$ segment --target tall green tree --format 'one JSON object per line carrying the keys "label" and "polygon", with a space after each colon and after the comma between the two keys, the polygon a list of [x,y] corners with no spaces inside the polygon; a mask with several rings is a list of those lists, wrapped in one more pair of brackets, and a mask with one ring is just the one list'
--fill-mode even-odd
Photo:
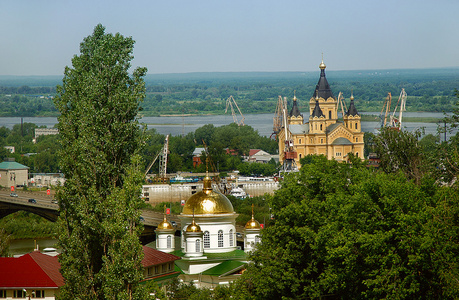
{"label": "tall green tree", "polygon": [[125,37],[118,33],[114,35],[105,32],[105,28],[99,24],[94,29],[93,34],[85,38],[80,45],[80,55],[73,56],[72,67],[66,67],[62,86],[58,86],[55,104],[61,114],[58,125],[61,148],[59,152],[60,166],[66,178],[66,183],[58,192],[60,216],[58,222],[60,227],[59,244],[63,252],[60,257],[61,271],[66,283],[61,292],[61,299],[136,299],[142,297],[143,292],[138,283],[142,276],[141,261],[143,254],[138,237],[142,230],[139,220],[139,208],[142,203],[140,196],[142,176],[139,154],[142,140],[137,117],[139,106],[145,95],[144,78],[146,72],[146,68],[136,68],[131,76],[129,72],[134,43],[132,37]]}

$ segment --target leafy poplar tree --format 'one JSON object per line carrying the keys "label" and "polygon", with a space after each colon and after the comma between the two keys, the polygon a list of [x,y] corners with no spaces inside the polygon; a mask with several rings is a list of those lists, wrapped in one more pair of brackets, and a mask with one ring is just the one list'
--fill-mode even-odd
{"label": "leafy poplar tree", "polygon": [[61,271],[66,283],[61,292],[61,299],[138,299],[143,295],[138,283],[142,277],[141,260],[143,256],[142,248],[138,238],[143,228],[139,223],[139,208],[142,202],[140,198],[142,179],[140,168],[139,153],[142,142],[137,116],[139,105],[145,95],[143,76],[147,73],[145,68],[136,68],[132,75],[128,74],[134,44],[134,40],[130,37],[105,33],[105,28],[100,24],[95,27],[93,34],[85,38],[80,45],[80,55],[73,56],[72,67],[66,67],[62,86],[58,86],[55,104],[61,114],[58,126],[61,138],[60,166],[66,178],[66,183],[57,194],[60,210],[59,223],[60,227],[59,244],[63,251],[60,257]]}

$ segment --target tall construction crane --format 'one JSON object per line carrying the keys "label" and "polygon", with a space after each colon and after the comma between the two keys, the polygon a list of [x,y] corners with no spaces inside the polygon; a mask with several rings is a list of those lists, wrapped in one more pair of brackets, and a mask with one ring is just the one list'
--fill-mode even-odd
{"label": "tall construction crane", "polygon": [[[384,102],[383,107],[380,114],[381,122],[381,127],[385,127],[387,123],[387,116],[390,111],[391,103],[391,98],[392,100],[391,94],[392,93],[388,92],[388,95]],[[385,114],[383,119],[383,112],[385,109]]]}
{"label": "tall construction crane", "polygon": [[298,169],[295,160],[297,157],[297,153],[294,148],[294,143],[289,130],[288,129],[287,113],[287,109],[286,106],[283,110],[283,117],[284,139],[284,151],[283,156],[284,154],[283,167],[283,172],[288,172],[297,171]]}
{"label": "tall construction crane", "polygon": [[168,151],[169,135],[167,135],[165,141],[165,142],[162,148],[157,154],[154,159],[150,164],[145,172],[145,178],[155,162],[159,159],[159,174],[157,178],[161,181],[166,181],[167,163],[167,158],[169,150]]}
{"label": "tall construction crane", "polygon": [[341,92],[339,92],[338,99],[338,105],[340,105],[342,113],[343,118],[345,114],[347,112],[347,108],[345,103],[344,100],[343,93]]}
{"label": "tall construction crane", "polygon": [[[404,89],[403,87],[395,108],[391,116],[390,117],[390,125],[391,127],[401,129],[402,127],[402,115],[405,110],[406,101],[407,95]],[[395,116],[395,112],[396,114],[399,104],[400,106],[399,115],[398,120]]]}
{"label": "tall construction crane", "polygon": [[283,97],[279,95],[278,97],[278,101],[275,113],[273,120],[273,135],[277,135],[279,133],[283,126],[283,116],[284,108],[286,111],[287,107],[287,99],[286,97],[282,98]]}
{"label": "tall construction crane", "polygon": [[[227,99],[226,104],[225,114],[226,113],[227,113],[229,106],[231,109],[232,115],[234,123],[238,124],[239,126],[243,126],[245,125],[244,122],[245,117],[243,115],[237,104],[232,95]],[[233,104],[237,109],[238,111],[241,116],[241,121],[239,121],[237,120],[237,116],[234,109]]]}

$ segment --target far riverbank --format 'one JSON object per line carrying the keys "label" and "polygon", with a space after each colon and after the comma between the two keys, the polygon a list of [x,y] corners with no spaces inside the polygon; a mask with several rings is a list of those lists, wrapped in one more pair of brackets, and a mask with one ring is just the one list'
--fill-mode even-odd
{"label": "far riverbank", "polygon": [[[155,129],[159,134],[185,135],[207,124],[212,124],[217,127],[230,124],[234,121],[230,114],[225,115],[204,115],[149,117],[144,117],[139,121],[147,125],[148,129]],[[432,112],[404,112],[404,127],[410,131],[421,127],[425,128],[425,134],[437,134],[437,127],[441,120],[445,116],[444,113]],[[252,127],[262,135],[267,137],[271,136],[273,129],[273,120],[274,114],[248,114],[244,116],[245,118],[244,123]],[[362,130],[366,132],[376,132],[380,126],[378,112],[362,112]],[[57,122],[57,117],[24,117],[23,122],[33,123],[40,127],[45,126],[51,129]],[[0,117],[0,126],[4,126],[11,129],[15,124],[21,124],[21,117]],[[307,121],[309,115],[305,112],[304,117]]]}

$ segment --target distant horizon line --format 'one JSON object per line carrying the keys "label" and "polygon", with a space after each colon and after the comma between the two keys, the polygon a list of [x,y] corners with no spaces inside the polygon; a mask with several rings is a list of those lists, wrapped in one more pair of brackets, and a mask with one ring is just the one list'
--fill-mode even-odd
{"label": "distant horizon line", "polygon": [[[247,73],[309,73],[318,72],[318,70],[308,71],[202,71],[180,72],[175,72],[153,73],[148,73],[145,75],[176,75],[197,74],[228,73],[226,74]],[[430,70],[453,69],[459,69],[459,66],[452,66],[448,67],[436,67],[414,68],[392,68],[370,69],[354,69],[336,70],[330,69],[326,72],[359,72],[382,71],[390,71],[413,70]],[[63,74],[52,74],[44,75],[36,74],[22,75],[0,74],[1,77],[52,77],[63,76]]]}

